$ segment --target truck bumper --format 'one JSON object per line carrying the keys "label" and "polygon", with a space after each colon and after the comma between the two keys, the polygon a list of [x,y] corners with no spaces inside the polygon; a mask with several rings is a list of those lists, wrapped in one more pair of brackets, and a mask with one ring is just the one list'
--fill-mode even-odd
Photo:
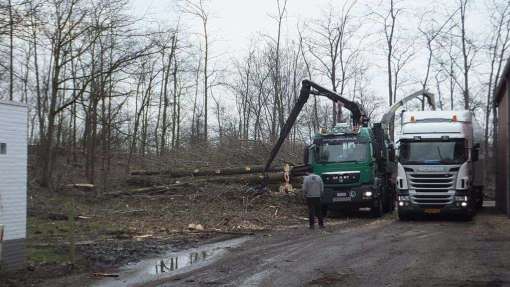
{"label": "truck bumper", "polygon": [[[441,194],[431,194],[410,192],[406,190],[398,190],[398,202],[397,206],[399,214],[405,215],[420,214],[441,214],[464,215],[469,215],[474,213],[475,202],[478,197],[473,194],[472,190],[452,190],[447,193]],[[430,199],[423,196],[434,197]]]}
{"label": "truck bumper", "polygon": [[372,186],[362,186],[350,188],[345,188],[325,187],[323,195],[321,199],[321,203],[330,207],[337,208],[351,208],[355,209],[357,208],[372,207],[374,199],[377,195],[375,191]]}
{"label": "truck bumper", "polygon": [[430,207],[426,207],[415,205],[410,203],[405,206],[398,206],[398,210],[399,214],[409,215],[424,214],[435,214],[462,215],[466,215],[471,212],[470,208],[466,207],[460,207],[455,204],[447,205],[443,207],[436,207],[438,206]]}

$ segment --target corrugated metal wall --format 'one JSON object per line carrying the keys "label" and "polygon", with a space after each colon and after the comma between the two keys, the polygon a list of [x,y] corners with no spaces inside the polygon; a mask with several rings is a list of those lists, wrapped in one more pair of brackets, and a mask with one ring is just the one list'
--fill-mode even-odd
{"label": "corrugated metal wall", "polygon": [[501,87],[505,91],[503,96],[502,96],[498,106],[498,136],[497,149],[496,151],[498,160],[496,162],[496,206],[500,211],[506,212],[507,206],[507,194],[506,194],[508,182],[507,173],[507,169],[508,163],[507,163],[509,148],[508,126],[509,122],[508,105],[509,104],[508,97],[508,90],[509,86],[507,82],[504,82]]}

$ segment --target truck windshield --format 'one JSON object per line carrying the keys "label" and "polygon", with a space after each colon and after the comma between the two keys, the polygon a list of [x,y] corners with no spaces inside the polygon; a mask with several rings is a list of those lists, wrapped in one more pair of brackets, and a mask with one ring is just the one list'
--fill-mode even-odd
{"label": "truck windshield", "polygon": [[465,144],[463,140],[457,140],[453,141],[401,141],[399,152],[399,161],[404,164],[459,164],[465,162],[466,158]]}
{"label": "truck windshield", "polygon": [[318,155],[319,162],[351,162],[366,161],[368,153],[368,143],[361,143],[354,141],[332,141],[330,142],[324,143],[318,146],[319,156]]}

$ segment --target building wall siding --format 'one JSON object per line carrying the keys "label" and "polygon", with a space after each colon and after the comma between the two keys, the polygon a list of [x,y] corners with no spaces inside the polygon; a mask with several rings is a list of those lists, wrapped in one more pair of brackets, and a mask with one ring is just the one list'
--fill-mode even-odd
{"label": "building wall siding", "polygon": [[508,111],[509,99],[508,93],[509,87],[508,82],[504,82],[502,86],[504,94],[499,103],[498,108],[498,129],[497,156],[498,160],[496,162],[496,208],[503,212],[507,212],[507,187],[508,183],[507,172],[507,164],[509,148],[509,137],[508,133],[509,115]]}
{"label": "building wall siding", "polygon": [[26,259],[26,252],[25,239],[16,239],[14,240],[7,240],[2,243],[2,260],[0,265],[0,269],[2,270],[8,271],[21,269],[25,265]]}
{"label": "building wall siding", "polygon": [[[7,154],[0,154],[0,222],[4,227],[4,242],[12,242],[2,245],[2,265],[9,263],[19,266],[19,262],[24,262],[24,248],[20,248],[19,244],[11,243],[23,240],[26,236],[27,198],[27,109],[25,106],[0,102],[0,143],[6,143]],[[6,266],[10,270],[12,266]]]}

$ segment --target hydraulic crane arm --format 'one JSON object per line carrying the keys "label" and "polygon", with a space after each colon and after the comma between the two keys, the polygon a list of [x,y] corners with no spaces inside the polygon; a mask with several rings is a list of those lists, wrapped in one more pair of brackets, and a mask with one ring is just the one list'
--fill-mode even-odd
{"label": "hydraulic crane arm", "polygon": [[368,123],[368,119],[364,110],[361,105],[355,102],[349,100],[341,96],[336,93],[321,86],[313,82],[305,79],[302,83],[302,90],[307,85],[309,85],[309,93],[316,95],[323,96],[327,97],[334,102],[338,102],[342,103],[344,107],[352,113],[353,126],[357,126],[361,125],[366,126]]}
{"label": "hydraulic crane arm", "polygon": [[275,145],[272,150],[269,158],[265,166],[264,172],[267,172],[285,140],[293,127],[298,116],[309,98],[310,94],[321,96],[325,96],[335,102],[341,102],[345,108],[349,110],[352,114],[353,126],[367,126],[369,120],[363,108],[357,103],[349,100],[309,80],[304,80],[303,79],[299,97],[297,100],[295,105],[291,111],[287,120],[281,130],[280,135]]}
{"label": "hydraulic crane arm", "polygon": [[435,101],[435,96],[431,93],[426,90],[421,90],[407,96],[394,104],[390,108],[388,112],[384,114],[381,120],[381,124],[383,129],[392,136],[395,116],[396,111],[410,101],[421,96],[427,99],[428,104],[431,106],[432,110],[436,110]]}

